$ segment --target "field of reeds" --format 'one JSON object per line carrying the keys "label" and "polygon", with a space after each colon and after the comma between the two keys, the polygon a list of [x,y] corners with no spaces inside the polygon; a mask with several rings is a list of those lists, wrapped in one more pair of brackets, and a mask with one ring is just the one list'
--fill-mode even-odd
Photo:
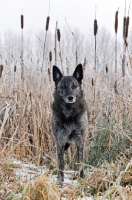
{"label": "field of reeds", "polygon": [[[90,112],[89,130],[87,137],[84,168],[85,168],[85,179],[81,181],[77,175],[70,177],[70,179],[77,179],[77,183],[73,185],[66,185],[62,188],[57,188],[51,179],[51,175],[56,174],[56,150],[55,143],[51,128],[51,118],[52,114],[51,105],[53,100],[54,84],[52,80],[52,65],[55,64],[61,69],[64,75],[72,74],[78,61],[78,50],[76,37],[70,29],[68,34],[72,34],[75,41],[75,55],[74,53],[75,62],[73,67],[69,67],[69,63],[65,63],[62,56],[61,41],[61,33],[56,22],[54,52],[46,52],[46,45],[50,18],[47,17],[44,42],[37,38],[42,45],[42,56],[41,61],[30,61],[24,58],[23,37],[23,18],[21,15],[21,27],[22,31],[21,40],[21,58],[14,63],[7,59],[1,61],[0,70],[0,190],[0,199],[14,200],[19,199],[45,200],[56,199],[80,199],[92,196],[95,199],[112,199],[127,200],[132,199],[132,142],[132,89],[131,70],[127,75],[128,67],[132,70],[131,56],[128,52],[128,18],[124,18],[124,26],[122,63],[119,68],[117,58],[117,43],[118,15],[116,11],[115,20],[115,66],[110,67],[108,62],[99,70],[97,69],[98,65],[97,58],[98,50],[97,45],[98,41],[97,38],[98,26],[96,18],[94,21],[94,38],[95,44],[93,53],[94,67],[90,67],[88,62],[84,57],[83,68],[84,76],[83,87],[85,98]],[[39,169],[42,165],[46,167],[46,171],[34,179],[34,182],[29,180],[24,181],[14,173],[14,169],[20,167],[13,163],[13,159],[22,161],[24,163],[34,163]],[[65,155],[65,170],[76,170],[77,162],[76,148],[73,144]],[[49,55],[48,61],[45,55]]]}

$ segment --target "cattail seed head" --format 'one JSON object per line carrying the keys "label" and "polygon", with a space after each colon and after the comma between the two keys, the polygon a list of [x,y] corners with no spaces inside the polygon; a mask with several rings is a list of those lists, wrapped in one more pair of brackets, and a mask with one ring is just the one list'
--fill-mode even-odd
{"label": "cattail seed head", "polygon": [[4,68],[2,64],[1,66],[2,71],[3,73],[3,68]]}
{"label": "cattail seed head", "polygon": [[127,47],[128,46],[128,42],[126,38],[125,40],[125,46]]}
{"label": "cattail seed head", "polygon": [[52,59],[52,52],[50,50],[49,55],[49,60],[51,63]]}
{"label": "cattail seed head", "polygon": [[58,42],[60,42],[61,34],[60,33],[60,29],[57,29],[57,34]]}
{"label": "cattail seed head", "polygon": [[125,38],[126,26],[126,17],[124,17],[123,22],[123,38]]}
{"label": "cattail seed head", "polygon": [[31,102],[32,95],[30,91],[29,96]]}
{"label": "cattail seed head", "polygon": [[108,73],[108,65],[106,65],[106,73]]}
{"label": "cattail seed head", "polygon": [[24,27],[24,17],[25,16],[21,15],[21,29],[25,28]]}
{"label": "cattail seed head", "polygon": [[51,81],[51,75],[50,68],[48,68],[48,73],[49,81]]}
{"label": "cattail seed head", "polygon": [[129,23],[129,15],[126,20],[126,25],[125,36],[127,39],[128,35]]}
{"label": "cattail seed head", "polygon": [[16,64],[14,67],[14,72],[16,72]]}
{"label": "cattail seed head", "polygon": [[95,18],[94,23],[94,36],[96,36],[98,28],[97,20]]}
{"label": "cattail seed head", "polygon": [[3,65],[0,65],[0,78],[1,78],[3,70]]}
{"label": "cattail seed head", "polygon": [[94,86],[94,81],[92,77],[92,86]]}
{"label": "cattail seed head", "polygon": [[46,31],[48,31],[50,18],[49,15],[46,20]]}
{"label": "cattail seed head", "polygon": [[118,11],[116,11],[115,18],[115,33],[117,33],[118,27]]}

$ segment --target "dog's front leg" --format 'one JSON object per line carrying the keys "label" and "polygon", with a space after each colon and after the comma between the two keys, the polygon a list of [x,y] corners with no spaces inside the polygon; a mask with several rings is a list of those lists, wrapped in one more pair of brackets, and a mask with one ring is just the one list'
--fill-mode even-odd
{"label": "dog's front leg", "polygon": [[57,183],[55,184],[60,185],[62,186],[64,179],[64,146],[57,144],[57,165],[58,169],[57,176]]}
{"label": "dog's front leg", "polygon": [[[83,150],[84,146],[83,143],[79,143],[81,144],[77,144],[77,153],[78,159],[78,163],[81,163],[83,162]],[[79,164],[79,170],[81,179],[82,178],[84,177],[84,172],[82,166]]]}

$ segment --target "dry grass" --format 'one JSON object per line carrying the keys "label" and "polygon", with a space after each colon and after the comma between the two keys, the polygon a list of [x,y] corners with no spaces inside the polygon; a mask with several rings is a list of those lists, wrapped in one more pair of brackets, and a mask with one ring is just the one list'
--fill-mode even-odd
{"label": "dry grass", "polygon": [[59,190],[58,190],[56,185],[54,184],[56,183],[51,182],[51,181],[48,177],[48,173],[49,172],[45,173],[40,177],[35,180],[34,181],[33,183],[29,183],[24,189],[23,194],[23,199],[26,200],[32,199],[37,200],[35,199],[44,200],[42,199],[49,200],[59,200],[60,198]]}
{"label": "dry grass", "polygon": [[[92,77],[85,75],[83,84],[86,100],[90,110],[90,132],[88,141],[86,143],[86,162],[88,162],[88,158],[92,160],[92,156],[91,152],[96,151],[96,148],[102,143],[96,143],[97,136],[101,136],[104,138],[108,136],[101,149],[100,153],[101,161],[96,161],[99,168],[86,165],[86,178],[82,181],[78,180],[78,184],[73,186],[69,185],[64,186],[64,188],[59,190],[56,187],[49,177],[49,172],[37,178],[27,186],[28,181],[23,183],[22,188],[24,188],[23,193],[25,199],[37,199],[31,196],[35,194],[40,195],[39,199],[60,199],[60,196],[64,196],[69,199],[76,199],[87,196],[93,195],[97,199],[126,199],[132,199],[132,187],[131,189],[132,178],[131,174],[132,164],[131,158],[132,152],[131,146],[132,140],[132,101],[131,103],[132,95],[131,80],[127,77],[124,79],[117,77],[117,93],[114,92],[114,80],[110,78],[115,76],[113,74],[100,72],[92,75]],[[37,70],[26,63],[24,68],[24,82],[21,80],[20,65],[16,65],[16,71],[12,70],[11,74],[7,74],[8,66],[4,65],[0,82],[1,86],[0,91],[0,158],[0,175],[1,199],[10,194],[9,190],[15,193],[20,192],[21,185],[19,180],[10,180],[10,177],[15,177],[13,170],[8,167],[5,168],[6,163],[9,164],[9,159],[11,156],[24,161],[26,160],[34,162],[38,167],[42,164],[49,165],[55,167],[55,145],[53,136],[51,132],[51,110],[52,96],[54,88],[52,81],[48,78],[48,72],[51,76],[50,67],[41,74],[42,65],[38,66]],[[71,147],[68,153],[67,166],[75,166],[76,160],[75,147]],[[121,146],[119,154],[113,157],[113,164],[111,159],[110,161],[112,164],[108,163],[107,156],[105,158],[105,152],[110,153],[110,150],[115,151],[115,148],[118,141]],[[7,185],[3,184],[7,181]]]}
{"label": "dry grass", "polygon": [[0,170],[1,170],[0,179],[4,183],[0,187],[1,187],[0,194],[1,199],[9,200],[10,199],[14,200],[21,199],[31,200],[44,199],[50,200],[55,199],[60,199],[64,198],[69,199],[75,199],[75,200],[87,197],[92,195],[96,200],[108,199],[131,200],[132,196],[132,185],[131,187],[132,177],[131,173],[132,167],[132,162],[131,158],[132,154],[132,150],[128,151],[123,155],[118,158],[118,162],[113,163],[109,164],[110,163],[105,163],[99,168],[94,167],[90,166],[85,166],[87,167],[85,179],[81,180],[78,179],[78,181],[75,185],[66,184],[61,188],[57,188],[51,176],[53,172],[52,170],[47,170],[42,176],[37,176],[34,180],[30,181],[26,179],[19,179],[13,172],[13,168],[16,167],[8,163],[5,157],[1,157]]}

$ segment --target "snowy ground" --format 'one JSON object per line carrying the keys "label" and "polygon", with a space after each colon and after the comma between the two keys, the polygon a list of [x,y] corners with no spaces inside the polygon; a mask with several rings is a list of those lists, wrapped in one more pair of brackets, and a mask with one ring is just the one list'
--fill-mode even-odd
{"label": "snowy ground", "polygon": [[[28,163],[26,164],[21,162],[21,161],[16,160],[12,162],[16,167],[15,166],[14,171],[16,175],[17,177],[18,175],[18,178],[25,180],[32,180],[36,177],[42,174],[47,171],[46,167],[38,167],[33,164]],[[66,171],[64,175],[64,184],[71,185],[77,184],[77,180],[71,180],[71,178],[70,177],[76,172],[71,170],[72,171]],[[91,197],[88,197],[84,198],[80,198],[77,200],[93,200],[93,198]],[[54,176],[51,176],[51,180],[55,183],[57,178],[56,175],[52,175]],[[62,198],[62,200],[66,200],[66,198]]]}

